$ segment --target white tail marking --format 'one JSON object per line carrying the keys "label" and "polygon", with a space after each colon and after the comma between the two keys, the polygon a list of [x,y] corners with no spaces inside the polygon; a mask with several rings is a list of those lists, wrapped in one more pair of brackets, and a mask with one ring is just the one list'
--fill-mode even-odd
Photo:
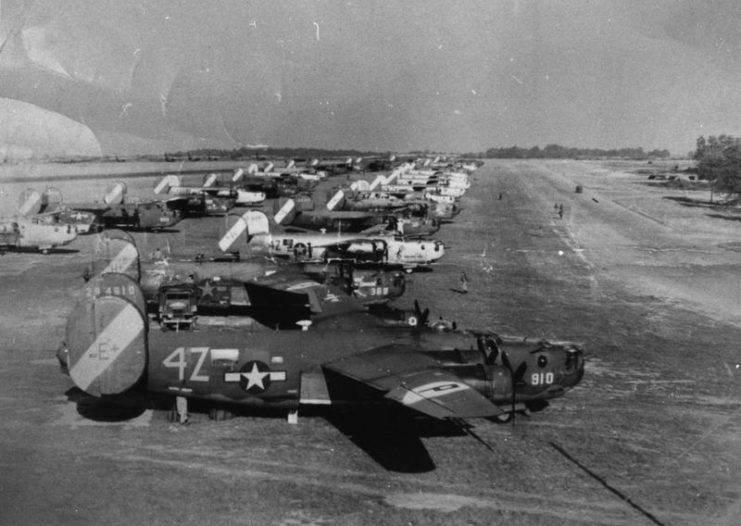
{"label": "white tail marking", "polygon": [[340,201],[344,199],[344,192],[340,189],[327,203],[326,205],[327,209],[331,211],[335,209],[338,205]]}
{"label": "white tail marking", "polygon": [[293,199],[289,199],[279,210],[275,215],[274,219],[277,224],[281,224],[286,217],[295,207],[295,203]]}
{"label": "white tail marking", "polygon": [[96,337],[93,342],[70,369],[70,376],[78,387],[85,392],[91,384],[113,364],[118,356],[123,353],[134,340],[142,334],[144,327],[141,315],[136,307],[132,304],[126,303],[124,307]]}

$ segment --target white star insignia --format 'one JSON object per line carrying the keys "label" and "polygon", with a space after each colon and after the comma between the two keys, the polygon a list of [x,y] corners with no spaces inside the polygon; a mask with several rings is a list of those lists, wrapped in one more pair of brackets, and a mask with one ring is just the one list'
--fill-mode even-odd
{"label": "white star insignia", "polygon": [[258,387],[262,390],[266,390],[263,382],[265,378],[270,375],[270,371],[262,372],[258,369],[257,363],[253,363],[252,369],[248,372],[241,372],[242,377],[246,379],[248,382],[244,390],[248,390],[254,386]]}

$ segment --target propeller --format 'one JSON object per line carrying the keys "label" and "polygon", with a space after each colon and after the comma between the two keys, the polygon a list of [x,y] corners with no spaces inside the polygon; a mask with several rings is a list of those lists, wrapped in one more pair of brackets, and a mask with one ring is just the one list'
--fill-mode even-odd
{"label": "propeller", "polygon": [[427,308],[422,312],[418,301],[415,298],[414,303],[414,319],[416,320],[416,324],[410,324],[413,328],[413,339],[415,344],[419,345],[421,334],[422,327],[426,326],[429,315],[429,309]]}
{"label": "propeller", "polygon": [[426,326],[428,318],[430,313],[429,308],[425,308],[422,312],[418,301],[415,298],[414,303],[414,311],[417,318],[417,327]]}
{"label": "propeller", "polygon": [[354,281],[354,264],[350,260],[345,262],[341,262],[339,268],[341,278],[344,282],[345,287],[347,293],[352,295],[357,288]]}
{"label": "propeller", "polygon": [[527,367],[527,363],[523,361],[518,368],[514,371],[506,352],[501,353],[503,363],[510,373],[512,393],[511,402],[511,407],[512,423],[514,427],[515,416],[516,396],[516,385],[523,379]]}
{"label": "propeller", "polygon": [[477,348],[484,358],[486,365],[494,365],[497,357],[499,354],[499,349],[497,345],[496,340],[487,335],[479,334],[477,336]]}

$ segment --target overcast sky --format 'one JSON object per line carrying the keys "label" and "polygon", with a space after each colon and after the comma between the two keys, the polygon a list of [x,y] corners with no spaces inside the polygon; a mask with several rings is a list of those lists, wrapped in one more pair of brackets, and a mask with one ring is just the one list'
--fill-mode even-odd
{"label": "overcast sky", "polygon": [[3,121],[0,151],[129,153],[174,150],[204,146],[236,147],[255,144],[402,151],[425,149],[441,151],[481,151],[490,147],[559,144],[570,146],[608,148],[632,146],[686,153],[699,135],[741,134],[741,2],[685,0],[555,1],[519,0],[289,1],[126,0],[0,0],[0,117]]}

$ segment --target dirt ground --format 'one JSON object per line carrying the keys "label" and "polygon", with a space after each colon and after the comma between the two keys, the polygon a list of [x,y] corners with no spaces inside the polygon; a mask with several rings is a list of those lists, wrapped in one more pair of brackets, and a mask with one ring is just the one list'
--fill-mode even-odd
{"label": "dirt ground", "polygon": [[[481,168],[463,201],[465,211],[436,235],[448,246],[445,258],[432,272],[414,274],[406,296],[396,303],[407,306],[416,298],[433,312],[467,327],[488,327],[504,333],[583,341],[590,355],[582,384],[544,410],[506,425],[474,420],[473,436],[421,420],[402,427],[382,416],[339,417],[332,413],[304,414],[293,427],[281,415],[255,414],[216,423],[197,413],[190,426],[172,425],[159,410],[106,411],[77,396],[68,377],[61,374],[53,354],[63,336],[65,319],[82,284],[81,271],[91,258],[92,237],[80,237],[66,250],[49,255],[8,253],[0,257],[0,484],[0,525],[56,524],[271,524],[275,525],[458,524],[701,524],[736,525],[741,515],[741,361],[737,347],[741,339],[740,226],[733,216],[700,206],[687,206],[666,197],[707,199],[707,191],[678,190],[649,185],[646,176],[632,174],[636,163],[496,160]],[[169,244],[174,252],[207,252],[220,228],[220,218],[187,220],[164,234],[135,233],[144,251]],[[104,183],[76,180],[64,192],[84,197]],[[156,178],[126,179],[131,192],[148,193]],[[470,279],[468,296],[452,292],[463,269]],[[4,184],[3,196],[16,195],[23,183]],[[553,205],[563,203],[562,220]]]}

